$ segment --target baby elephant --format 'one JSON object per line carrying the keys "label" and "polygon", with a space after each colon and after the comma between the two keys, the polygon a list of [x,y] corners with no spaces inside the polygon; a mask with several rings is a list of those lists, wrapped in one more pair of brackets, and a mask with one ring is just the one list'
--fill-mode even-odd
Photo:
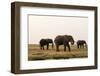
{"label": "baby elephant", "polygon": [[40,49],[43,50],[44,50],[44,46],[47,46],[47,51],[49,49],[49,45],[51,42],[52,46],[53,49],[53,40],[51,39],[41,39],[39,43],[40,43]]}
{"label": "baby elephant", "polygon": [[77,48],[85,48],[86,47],[87,49],[87,44],[85,40],[78,40],[77,43]]}

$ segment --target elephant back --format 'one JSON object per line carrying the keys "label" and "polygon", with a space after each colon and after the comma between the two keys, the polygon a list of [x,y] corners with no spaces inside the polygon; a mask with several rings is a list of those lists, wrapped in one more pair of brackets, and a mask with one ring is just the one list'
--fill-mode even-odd
{"label": "elephant back", "polygon": [[57,35],[54,41],[56,43],[58,43],[59,41],[59,43],[63,41],[64,40],[64,36],[62,36],[58,35],[58,37]]}
{"label": "elephant back", "polygon": [[47,44],[47,41],[45,39],[41,39],[40,42],[41,45]]}
{"label": "elephant back", "polygon": [[78,39],[77,44],[86,44],[86,41],[84,40],[79,40]]}
{"label": "elephant back", "polygon": [[46,39],[46,42],[51,43],[53,43],[53,40],[51,39]]}

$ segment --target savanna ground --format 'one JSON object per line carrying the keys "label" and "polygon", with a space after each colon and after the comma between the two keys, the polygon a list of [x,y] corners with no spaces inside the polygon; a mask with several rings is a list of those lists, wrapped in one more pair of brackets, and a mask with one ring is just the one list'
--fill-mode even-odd
{"label": "savanna ground", "polygon": [[40,49],[39,45],[31,44],[29,44],[28,47],[28,59],[29,61],[36,60],[40,60],[53,59],[63,59],[76,58],[83,58],[88,57],[88,53],[87,48],[82,48],[78,49],[76,45],[72,45],[71,48],[71,52],[68,51],[68,47],[65,52],[63,49],[65,47],[61,46],[59,47],[60,51],[58,52],[57,52],[55,47],[52,49],[50,45],[49,50],[46,50],[46,46],[45,45],[45,50],[40,50]]}

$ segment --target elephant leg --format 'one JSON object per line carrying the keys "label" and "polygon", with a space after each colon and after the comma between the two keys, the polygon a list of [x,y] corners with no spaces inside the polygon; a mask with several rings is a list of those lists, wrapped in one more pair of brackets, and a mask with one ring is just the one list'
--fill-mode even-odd
{"label": "elephant leg", "polygon": [[47,51],[49,48],[49,44],[47,44]]}
{"label": "elephant leg", "polygon": [[84,49],[84,45],[83,43],[83,47]]}
{"label": "elephant leg", "polygon": [[77,43],[77,48],[79,48],[79,45]]}
{"label": "elephant leg", "polygon": [[83,45],[81,43],[81,48],[83,48]]}
{"label": "elephant leg", "polygon": [[70,53],[70,51],[71,51],[69,43],[67,45]]}
{"label": "elephant leg", "polygon": [[43,49],[44,51],[44,46],[42,47]]}
{"label": "elephant leg", "polygon": [[82,44],[83,49],[84,48],[84,44]]}
{"label": "elephant leg", "polygon": [[83,49],[83,44],[82,47]]}
{"label": "elephant leg", "polygon": [[81,44],[80,47],[81,49]]}
{"label": "elephant leg", "polygon": [[81,45],[79,45],[79,48],[81,48]]}
{"label": "elephant leg", "polygon": [[56,51],[59,51],[59,45],[56,45]]}
{"label": "elephant leg", "polygon": [[64,45],[64,51],[66,51],[66,45]]}
{"label": "elephant leg", "polygon": [[87,48],[87,44],[85,44],[86,49]]}

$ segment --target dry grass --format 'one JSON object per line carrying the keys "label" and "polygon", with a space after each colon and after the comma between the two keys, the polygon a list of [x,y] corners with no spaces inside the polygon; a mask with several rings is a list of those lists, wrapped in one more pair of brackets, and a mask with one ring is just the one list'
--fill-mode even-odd
{"label": "dry grass", "polygon": [[40,49],[39,45],[35,45],[29,44],[28,47],[28,60],[39,60],[52,59],[63,59],[76,58],[81,58],[88,57],[88,53],[87,48],[85,48],[77,49],[76,45],[71,46],[71,52],[69,52],[67,48],[66,52],[63,51],[63,46],[60,46],[59,50],[60,48],[60,50],[58,53],[55,49],[55,46],[52,50],[51,45],[49,49],[49,50],[44,49],[46,50],[40,50]]}

